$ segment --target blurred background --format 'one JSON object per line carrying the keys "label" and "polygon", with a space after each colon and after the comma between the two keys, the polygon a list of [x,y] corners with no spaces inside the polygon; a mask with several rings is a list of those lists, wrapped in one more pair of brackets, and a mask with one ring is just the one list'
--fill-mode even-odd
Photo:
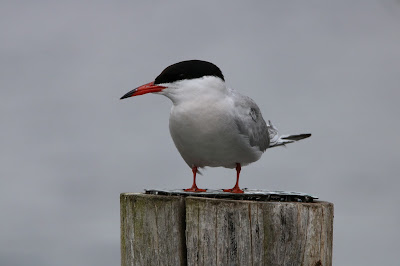
{"label": "blurred background", "polygon": [[[228,85],[253,98],[262,110],[264,118],[272,121],[282,133],[312,132],[312,138],[282,148],[268,149],[259,161],[242,169],[241,187],[307,192],[335,205],[333,265],[398,265],[400,211],[398,198],[400,161],[399,87],[400,79],[400,1],[358,1],[203,1],[199,2],[77,1],[2,1],[0,12],[0,123],[0,265],[64,266],[69,265],[119,265],[119,192],[141,192],[147,188],[186,188],[192,184],[191,172],[176,150],[169,134],[168,121],[171,102],[166,98],[155,94],[119,101],[120,97],[131,89],[151,81],[167,66],[182,60],[199,59],[211,61],[222,69]],[[230,188],[235,183],[235,170],[208,167],[198,179],[198,186],[204,188]]]}

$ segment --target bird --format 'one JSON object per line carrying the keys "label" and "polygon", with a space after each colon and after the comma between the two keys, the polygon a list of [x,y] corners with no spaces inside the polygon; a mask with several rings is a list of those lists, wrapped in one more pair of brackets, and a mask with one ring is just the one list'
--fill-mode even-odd
{"label": "bird", "polygon": [[284,145],[310,137],[311,133],[291,135],[279,135],[277,128],[270,121],[265,122],[258,106],[252,99],[227,86],[222,71],[213,63],[201,60],[186,60],[168,66],[153,81],[140,86],[123,95],[120,100],[149,93],[164,95],[172,101],[172,105],[169,120],[169,130],[174,143],[186,164],[191,168],[193,175],[193,185],[183,191],[190,192],[206,192],[206,189],[199,189],[196,184],[196,174],[200,173],[199,169],[206,167],[221,167],[236,169],[236,183],[232,189],[223,189],[224,192],[239,193],[244,193],[239,184],[239,178],[242,167],[259,160],[261,156],[267,149]]}

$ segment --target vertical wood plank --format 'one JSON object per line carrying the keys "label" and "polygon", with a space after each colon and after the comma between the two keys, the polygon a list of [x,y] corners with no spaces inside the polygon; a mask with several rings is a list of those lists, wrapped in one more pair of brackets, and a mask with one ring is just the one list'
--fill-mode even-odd
{"label": "vertical wood plank", "polygon": [[186,265],[185,225],[185,203],[184,199],[180,197],[154,196],[148,197],[147,195],[130,193],[126,193],[120,195],[121,213],[121,265]]}
{"label": "vertical wood plank", "polygon": [[332,265],[333,204],[325,202],[305,203],[281,202],[262,202],[212,199],[189,197],[186,201],[186,210],[188,261],[188,265],[308,265],[312,266],[325,265]]}

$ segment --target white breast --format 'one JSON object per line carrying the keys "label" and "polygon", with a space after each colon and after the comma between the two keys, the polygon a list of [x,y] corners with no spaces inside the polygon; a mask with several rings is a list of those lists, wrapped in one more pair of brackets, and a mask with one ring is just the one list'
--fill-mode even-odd
{"label": "white breast", "polygon": [[171,110],[170,121],[170,132],[173,140],[178,150],[183,158],[189,166],[206,167],[204,166],[216,167],[220,166],[230,168],[236,167],[236,163],[246,165],[259,159],[262,153],[257,147],[251,147],[247,138],[239,133],[234,117],[234,104],[229,95],[212,97],[214,96],[209,94],[202,97],[196,97],[196,99],[185,101],[173,106]]}

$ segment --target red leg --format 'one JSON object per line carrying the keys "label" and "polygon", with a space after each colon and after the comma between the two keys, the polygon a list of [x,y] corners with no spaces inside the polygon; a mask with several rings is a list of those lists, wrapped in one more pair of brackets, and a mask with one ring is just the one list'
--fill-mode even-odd
{"label": "red leg", "polygon": [[239,177],[241,169],[241,167],[240,163],[236,163],[237,179],[235,186],[231,189],[226,189],[222,190],[225,192],[238,193],[244,193],[244,191],[240,189],[239,184]]}
{"label": "red leg", "polygon": [[189,192],[206,192],[206,189],[199,189],[196,184],[196,180],[197,168],[195,165],[192,169],[193,175],[193,184],[191,188],[185,189],[184,190],[184,191]]}

